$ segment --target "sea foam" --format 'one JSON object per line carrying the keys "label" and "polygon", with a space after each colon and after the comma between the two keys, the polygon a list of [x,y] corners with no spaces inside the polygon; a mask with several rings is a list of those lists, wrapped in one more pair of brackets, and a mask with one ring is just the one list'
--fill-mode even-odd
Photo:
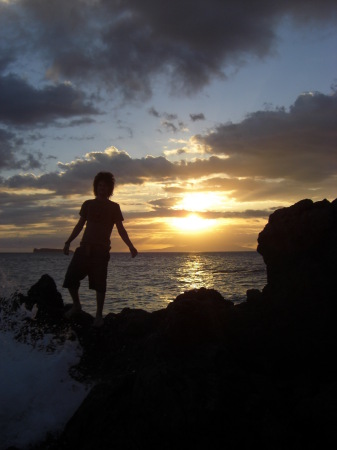
{"label": "sea foam", "polygon": [[[73,335],[60,337],[51,333],[35,335],[31,335],[26,323],[35,316],[36,308],[29,312],[23,305],[14,311],[11,307],[14,301],[14,297],[9,299],[1,298],[0,325],[0,359],[1,363],[0,380],[0,421],[1,425],[0,442],[0,450],[6,449],[11,446],[23,449],[61,431],[86,396],[90,387],[72,378],[69,372],[71,368],[79,362],[82,350],[78,342]],[[24,334],[24,340],[17,338]]]}

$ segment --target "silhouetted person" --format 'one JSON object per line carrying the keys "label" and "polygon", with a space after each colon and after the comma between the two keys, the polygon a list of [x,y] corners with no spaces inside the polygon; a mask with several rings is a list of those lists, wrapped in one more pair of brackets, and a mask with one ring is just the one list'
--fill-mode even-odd
{"label": "silhouetted person", "polygon": [[81,311],[81,306],[79,295],[80,280],[88,276],[89,280],[89,289],[96,290],[97,311],[94,326],[98,327],[103,325],[103,309],[105,297],[108,262],[110,258],[110,239],[111,233],[115,224],[119,234],[122,239],[129,248],[132,257],[137,256],[138,252],[131,242],[123,225],[123,218],[119,204],[109,200],[113,192],[115,181],[114,176],[109,172],[101,172],[96,175],[93,184],[93,190],[95,195],[95,199],[88,200],[83,203],[80,212],[80,218],[78,222],[75,226],[69,238],[65,243],[63,251],[67,256],[69,253],[70,243],[79,235],[86,222],[86,227],[79,247],[76,249],[67,271],[63,286],[68,289],[73,301],[73,307],[65,314],[68,318]]}

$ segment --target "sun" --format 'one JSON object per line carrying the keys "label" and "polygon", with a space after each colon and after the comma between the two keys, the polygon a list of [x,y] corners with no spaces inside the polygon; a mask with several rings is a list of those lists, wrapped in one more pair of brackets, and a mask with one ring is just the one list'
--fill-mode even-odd
{"label": "sun", "polygon": [[191,214],[187,216],[180,218],[173,218],[170,223],[176,228],[182,231],[187,232],[198,232],[203,231],[212,227],[215,225],[215,220],[211,219],[205,219],[196,214]]}
{"label": "sun", "polygon": [[216,193],[208,192],[200,192],[196,193],[186,193],[181,200],[180,203],[175,206],[187,211],[196,212],[207,211],[214,207],[219,205],[221,201],[220,201],[219,197]]}

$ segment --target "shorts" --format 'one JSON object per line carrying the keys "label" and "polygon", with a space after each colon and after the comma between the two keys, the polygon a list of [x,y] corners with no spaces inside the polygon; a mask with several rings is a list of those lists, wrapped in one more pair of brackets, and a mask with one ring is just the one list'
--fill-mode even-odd
{"label": "shorts", "polygon": [[75,251],[66,273],[63,285],[64,288],[71,288],[78,289],[80,286],[80,281],[83,280],[87,275],[89,280],[89,288],[101,292],[106,292],[107,269],[110,256],[109,250],[104,248],[87,244],[80,245]]}

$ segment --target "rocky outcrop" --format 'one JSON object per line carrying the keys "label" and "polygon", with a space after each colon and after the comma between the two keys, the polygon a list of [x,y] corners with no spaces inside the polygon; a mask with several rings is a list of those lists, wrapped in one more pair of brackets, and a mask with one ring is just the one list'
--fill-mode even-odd
{"label": "rocky outcrop", "polygon": [[290,207],[277,210],[269,217],[269,221],[263,231],[259,234],[257,251],[263,256],[267,269],[267,279],[268,283],[266,289],[272,297],[282,297],[286,299],[295,298],[336,298],[336,292],[335,277],[337,261],[337,199],[331,203],[327,200],[314,203],[312,200],[307,199],[301,201]]}
{"label": "rocky outcrop", "polygon": [[82,313],[70,322],[82,343],[84,353],[78,369],[80,376],[94,378],[95,386],[57,440],[41,444],[40,449],[114,449],[138,450],[151,448],[170,449],[247,449],[255,446],[261,449],[337,448],[335,425],[337,415],[337,373],[334,362],[337,349],[336,295],[332,290],[334,279],[329,278],[336,269],[336,201],[315,203],[306,200],[288,208],[276,211],[259,237],[259,248],[267,264],[268,286],[261,292],[254,290],[247,292],[247,302],[235,306],[214,290],[202,289],[189,291],[179,296],[165,309],[151,313],[127,308],[118,314],[108,314],[101,330],[92,329],[92,316]]}
{"label": "rocky outcrop", "polygon": [[85,317],[79,316],[72,324],[78,332],[84,348],[84,354],[79,369],[83,377],[91,376],[97,382],[56,442],[47,444],[50,449],[110,449],[112,445],[117,449],[145,449],[150,448],[179,449],[190,447],[197,449],[250,448],[254,446],[264,449],[303,448],[312,444],[317,449],[324,440],[333,447],[337,444],[332,417],[336,418],[337,390],[337,377],[334,367],[337,337],[335,319],[325,313],[315,316],[290,314],[265,305],[264,300],[235,306],[225,301],[216,291],[202,289],[187,292],[170,304],[170,308],[152,313],[138,310],[126,309],[118,314],[109,314],[102,329],[98,331],[82,322]]}
{"label": "rocky outcrop", "polygon": [[61,294],[58,292],[56,284],[52,277],[45,273],[28,291],[26,296],[20,295],[20,301],[25,304],[28,309],[32,309],[35,304],[38,308],[37,315],[37,319],[46,319],[50,318],[51,321],[59,320],[63,315],[64,303]]}

